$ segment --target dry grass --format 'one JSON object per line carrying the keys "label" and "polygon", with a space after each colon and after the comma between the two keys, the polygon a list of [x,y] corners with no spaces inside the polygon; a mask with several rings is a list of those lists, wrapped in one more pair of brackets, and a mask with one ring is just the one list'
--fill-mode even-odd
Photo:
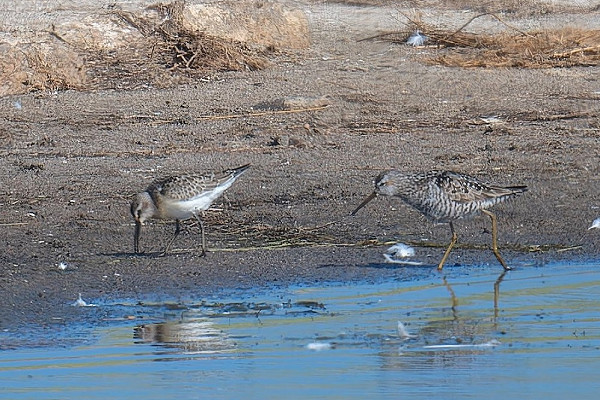
{"label": "dry grass", "polygon": [[89,78],[88,87],[95,89],[117,86],[122,89],[146,85],[157,87],[168,87],[192,78],[208,76],[216,72],[231,71],[256,70],[265,68],[268,64],[267,56],[258,50],[253,50],[244,45],[199,33],[184,32],[178,35],[170,37],[153,37],[116,52],[106,53],[95,52],[87,54],[86,63]]}
{"label": "dry grass", "polygon": [[[600,65],[600,30],[573,28],[550,29],[524,32],[505,22],[494,13],[483,13],[473,18],[457,30],[451,31],[424,23],[418,18],[411,21],[412,31],[417,30],[430,38],[425,47],[438,49],[438,55],[426,59],[427,63],[447,66],[468,68],[473,67],[502,68],[512,67],[523,68],[544,68]],[[490,35],[469,32],[465,30],[473,20],[483,16],[491,16],[507,27],[505,33]],[[369,39],[377,38],[405,44],[410,32],[388,32]]]}
{"label": "dry grass", "polygon": [[141,39],[133,39],[125,46],[110,50],[100,50],[96,47],[83,47],[64,38],[53,29],[49,32],[54,40],[19,48],[4,45],[0,47],[6,55],[0,62],[0,95],[20,92],[70,89],[91,90],[112,88],[127,89],[142,87],[168,87],[197,78],[224,71],[258,70],[267,67],[270,49],[253,48],[245,44],[222,38],[213,37],[202,32],[186,30],[183,18],[184,1],[177,1],[167,4],[158,4],[152,7],[162,18],[162,23],[117,8],[111,9],[110,17],[122,24],[131,26],[141,33]]}
{"label": "dry grass", "polygon": [[83,84],[85,80],[85,69],[81,60],[72,54],[55,49],[33,45],[24,53],[26,63],[35,73],[28,74],[28,79],[22,83],[29,85],[29,90],[39,90],[76,89],[80,88]]}
{"label": "dry grass", "polygon": [[[584,66],[593,66],[600,65],[600,30],[588,30],[569,28],[565,28],[558,30],[534,31],[523,34],[506,33],[499,35],[479,35],[460,32],[454,35],[431,35],[440,46],[457,48],[458,51],[452,50],[428,60],[429,63],[458,67],[486,67],[497,68],[501,67],[542,68]],[[463,48],[471,49],[470,53],[459,50]]]}
{"label": "dry grass", "polygon": [[209,36],[202,33],[196,33],[184,32],[184,33],[166,38],[167,50],[172,56],[171,69],[178,69],[204,71],[220,71],[259,70],[264,68],[268,64],[267,60],[256,52],[244,45]]}
{"label": "dry grass", "polygon": [[114,12],[124,20],[151,39],[153,56],[164,61],[166,67],[172,70],[222,71],[255,70],[264,68],[267,64],[266,57],[257,49],[252,49],[245,44],[221,38],[213,37],[202,32],[186,30],[183,16],[185,3],[180,0],[165,4],[160,3],[150,7],[163,16],[164,22],[156,27],[152,21],[145,20],[135,15],[118,10]]}
{"label": "dry grass", "polygon": [[558,2],[543,0],[426,0],[311,0],[315,3],[327,3],[342,4],[359,7],[372,7],[381,6],[392,7],[400,9],[425,9],[430,8],[446,10],[470,10],[475,12],[488,13],[501,13],[521,17],[536,16],[575,10],[580,12],[597,11],[600,5],[593,2]]}
{"label": "dry grass", "polygon": [[66,89],[78,89],[83,87],[85,80],[85,68],[81,59],[74,54],[56,46],[36,43],[22,48],[4,43],[0,46],[3,56],[0,60],[0,96],[12,93]]}

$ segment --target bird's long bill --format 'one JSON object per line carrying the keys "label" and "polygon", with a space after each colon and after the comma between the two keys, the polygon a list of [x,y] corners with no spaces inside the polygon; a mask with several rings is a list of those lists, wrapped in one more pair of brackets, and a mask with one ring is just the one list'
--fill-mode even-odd
{"label": "bird's long bill", "polygon": [[353,216],[362,208],[377,196],[377,192],[373,192],[366,198],[365,199],[351,214]]}
{"label": "bird's long bill", "polygon": [[136,221],[135,225],[134,238],[134,253],[138,254],[139,252],[139,239],[141,231],[141,223],[137,221]]}

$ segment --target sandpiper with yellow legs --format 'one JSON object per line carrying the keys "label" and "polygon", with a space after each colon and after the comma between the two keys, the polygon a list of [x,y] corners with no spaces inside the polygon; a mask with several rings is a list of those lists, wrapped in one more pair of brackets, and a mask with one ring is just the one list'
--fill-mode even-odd
{"label": "sandpiper with yellow legs", "polygon": [[438,271],[442,269],[452,249],[457,241],[457,234],[454,227],[454,222],[459,219],[468,218],[482,213],[490,217],[492,225],[492,251],[505,270],[511,269],[505,262],[499,252],[497,244],[497,220],[495,215],[487,209],[492,206],[527,191],[527,186],[500,186],[487,184],[474,177],[451,171],[433,171],[421,173],[407,173],[395,170],[391,170],[382,173],[375,179],[375,190],[350,215],[354,215],[369,202],[379,195],[400,197],[404,201],[418,210],[432,221],[442,223],[449,223],[452,235],[451,240],[438,266]]}

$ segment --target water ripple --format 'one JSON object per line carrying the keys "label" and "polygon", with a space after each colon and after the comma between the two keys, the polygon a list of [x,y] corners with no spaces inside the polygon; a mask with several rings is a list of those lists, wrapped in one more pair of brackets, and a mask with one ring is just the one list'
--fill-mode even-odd
{"label": "water ripple", "polygon": [[596,373],[600,366],[600,271],[597,264],[557,265],[530,267],[499,274],[487,268],[459,267],[415,281],[394,281],[365,284],[334,284],[321,287],[296,287],[228,294],[216,299],[192,299],[170,302],[139,301],[134,299],[112,302],[92,299],[114,324],[91,332],[94,339],[79,346],[66,338],[63,347],[18,348],[9,335],[0,336],[4,350],[0,360],[1,398],[126,398],[164,399],[173,397],[222,399],[243,398],[430,398],[444,392],[454,398],[542,398],[546,399],[593,398],[598,385]]}

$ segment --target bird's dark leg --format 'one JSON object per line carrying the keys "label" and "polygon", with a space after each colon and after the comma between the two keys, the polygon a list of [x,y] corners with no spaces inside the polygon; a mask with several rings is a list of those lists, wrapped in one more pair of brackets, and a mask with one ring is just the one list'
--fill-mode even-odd
{"label": "bird's dark leg", "polygon": [[139,241],[141,230],[141,223],[138,221],[135,222],[134,241],[134,252],[135,254],[139,254],[140,253],[139,248]]}
{"label": "bird's dark leg", "polygon": [[456,243],[457,241],[457,235],[456,233],[452,222],[449,222],[450,228],[452,233],[452,237],[449,245],[445,252],[445,253],[440,262],[438,266],[438,270],[442,270],[443,266],[447,259],[452,249]]}
{"label": "bird's dark leg", "polygon": [[180,232],[181,231],[180,222],[179,220],[176,220],[176,228],[174,234],[174,235],[170,241],[168,243],[163,253],[162,254],[163,256],[167,254],[170,249],[170,248],[174,241],[176,239]]}
{"label": "bird's dark leg", "polygon": [[506,271],[511,270],[511,267],[507,266],[500,254],[498,249],[497,242],[497,220],[495,215],[491,212],[487,210],[482,210],[483,213],[489,216],[492,222],[492,250],[494,254],[500,263]]}
{"label": "bird's dark leg", "polygon": [[200,254],[201,258],[202,256],[206,256],[207,247],[206,246],[205,232],[203,223],[202,221],[197,214],[194,213],[194,216],[198,222],[200,226],[201,233],[202,247],[202,253]]}

